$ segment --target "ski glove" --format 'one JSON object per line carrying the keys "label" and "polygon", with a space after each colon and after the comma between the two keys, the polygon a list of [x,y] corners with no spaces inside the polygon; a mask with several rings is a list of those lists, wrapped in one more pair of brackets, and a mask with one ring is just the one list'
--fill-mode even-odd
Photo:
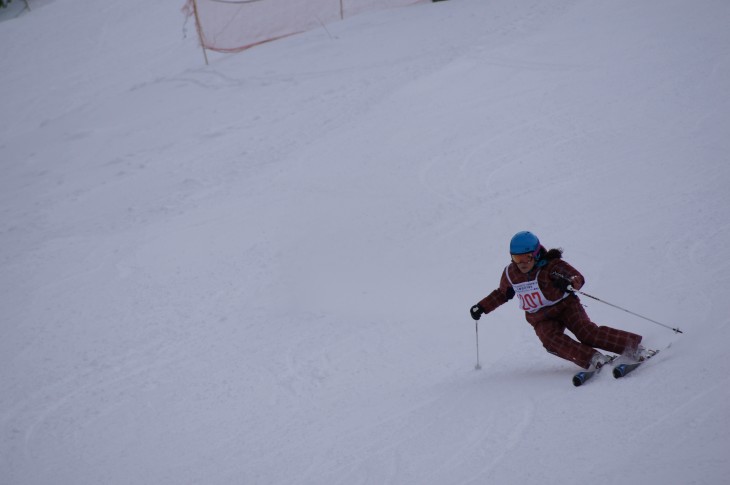
{"label": "ski glove", "polygon": [[568,292],[568,286],[571,286],[572,282],[572,278],[569,278],[566,276],[556,272],[553,272],[551,275],[553,278],[552,284],[557,288],[563,292]]}
{"label": "ski glove", "polygon": [[484,312],[482,308],[481,308],[479,304],[475,304],[477,305],[472,306],[470,310],[471,317],[475,320],[475,321],[480,319],[481,315],[485,313]]}

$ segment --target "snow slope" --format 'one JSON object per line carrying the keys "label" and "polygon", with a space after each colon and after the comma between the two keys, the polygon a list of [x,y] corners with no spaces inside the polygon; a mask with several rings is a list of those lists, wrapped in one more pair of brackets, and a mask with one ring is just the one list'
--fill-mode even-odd
{"label": "snow slope", "polygon": [[[454,0],[362,15],[232,56],[213,56],[205,68],[190,22],[186,25],[175,2],[39,1],[33,11],[0,23],[0,81],[7,91],[0,101],[0,447],[0,483],[11,485],[70,484],[446,484],[723,483],[730,472],[728,326],[730,265],[723,252],[730,244],[730,136],[730,3],[720,0]],[[479,321],[481,371],[475,371],[475,327],[466,311],[497,285],[512,233],[530,228],[550,247],[559,246],[588,279],[584,291],[684,330],[683,336],[584,297],[593,320],[641,333],[650,347],[673,346],[643,369],[619,382],[606,375],[579,389],[569,383],[576,366],[546,353],[516,307],[508,304]]]}

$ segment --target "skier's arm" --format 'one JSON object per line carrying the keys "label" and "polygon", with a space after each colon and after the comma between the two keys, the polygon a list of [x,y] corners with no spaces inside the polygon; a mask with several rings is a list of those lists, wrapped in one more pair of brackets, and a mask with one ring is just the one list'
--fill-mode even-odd
{"label": "skier's arm", "polygon": [[471,312],[473,318],[477,319],[483,314],[489,313],[508,301],[513,298],[515,293],[504,272],[503,272],[499,287],[493,291],[478,303],[472,307]]}
{"label": "skier's arm", "polygon": [[585,279],[581,273],[564,260],[557,260],[550,269],[550,277],[553,281],[553,285],[564,292],[569,284],[573,289],[578,290],[585,284]]}

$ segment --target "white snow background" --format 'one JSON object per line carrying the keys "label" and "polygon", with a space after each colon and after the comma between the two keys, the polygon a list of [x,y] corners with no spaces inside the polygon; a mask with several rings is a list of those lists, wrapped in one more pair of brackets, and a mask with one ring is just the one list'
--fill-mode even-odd
{"label": "white snow background", "polygon": [[[213,55],[206,67],[191,20],[185,25],[180,1],[31,1],[32,11],[0,22],[0,479],[3,485],[89,484],[722,484],[730,474],[730,302],[730,2],[723,0],[454,0],[364,14],[234,55]],[[645,367],[619,381],[606,372],[579,389],[570,384],[576,366],[546,353],[513,301],[479,321],[480,371],[476,371],[476,331],[467,309],[497,286],[513,232],[533,230],[547,247],[563,247],[566,259],[587,276],[586,292],[684,331],[683,336],[604,304],[581,298],[594,321],[641,333],[649,347],[672,346]]]}

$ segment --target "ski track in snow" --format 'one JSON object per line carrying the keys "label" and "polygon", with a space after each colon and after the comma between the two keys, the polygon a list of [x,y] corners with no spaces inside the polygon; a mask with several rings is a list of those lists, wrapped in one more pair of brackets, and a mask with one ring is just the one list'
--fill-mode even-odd
{"label": "ski track in snow", "polygon": [[[491,469],[499,464],[502,459],[522,439],[534,416],[534,407],[531,400],[504,413],[495,406],[489,411],[476,416],[463,411],[473,409],[474,392],[465,387],[456,396],[427,398],[415,405],[404,408],[382,420],[368,423],[366,427],[349,430],[347,442],[354,445],[346,447],[346,454],[331,449],[319,460],[315,461],[297,483],[329,482],[345,480],[349,483],[385,483],[392,484],[426,480],[433,483],[448,481],[452,483],[476,483],[488,476]],[[412,454],[419,443],[434,436],[454,434],[454,420],[460,421],[456,428],[464,432],[451,448],[441,450],[438,456],[420,457],[414,465]],[[465,469],[473,473],[473,468],[462,467],[478,459],[480,463],[478,472],[472,476],[454,476],[454,470]],[[428,476],[421,475],[419,463],[428,464],[430,459],[435,461],[429,469]],[[405,463],[402,458],[407,453],[410,463]],[[337,464],[331,463],[332,455],[337,457]],[[496,420],[504,424],[495,425]]]}
{"label": "ski track in snow", "polygon": [[[638,430],[636,434],[628,439],[631,441],[635,441],[639,440],[642,434],[648,432],[661,428],[666,422],[684,414],[688,414],[693,416],[689,424],[693,429],[701,425],[708,424],[706,422],[712,419],[707,416],[713,413],[724,410],[724,406],[717,403],[721,400],[717,394],[727,394],[727,385],[730,378],[724,378],[709,387],[675,409],[659,416],[655,416],[649,424]],[[697,410],[703,410],[698,413]]]}
{"label": "ski track in snow", "polygon": [[[138,386],[145,376],[155,369],[169,367],[182,360],[183,356],[164,356],[172,351],[169,344],[155,342],[143,347],[137,347],[113,360],[108,358],[102,363],[91,363],[90,368],[83,372],[68,375],[56,382],[44,386],[34,391],[32,395],[16,403],[13,408],[4,413],[2,420],[3,428],[10,427],[14,429],[23,428],[23,447],[26,458],[32,460],[33,441],[39,428],[63,415],[63,421],[74,423],[65,430],[66,424],[59,431],[66,434],[68,430],[82,429],[95,421],[115,407],[122,405],[127,391]],[[150,360],[150,355],[155,355],[154,359]],[[53,423],[54,428],[59,424]]]}

